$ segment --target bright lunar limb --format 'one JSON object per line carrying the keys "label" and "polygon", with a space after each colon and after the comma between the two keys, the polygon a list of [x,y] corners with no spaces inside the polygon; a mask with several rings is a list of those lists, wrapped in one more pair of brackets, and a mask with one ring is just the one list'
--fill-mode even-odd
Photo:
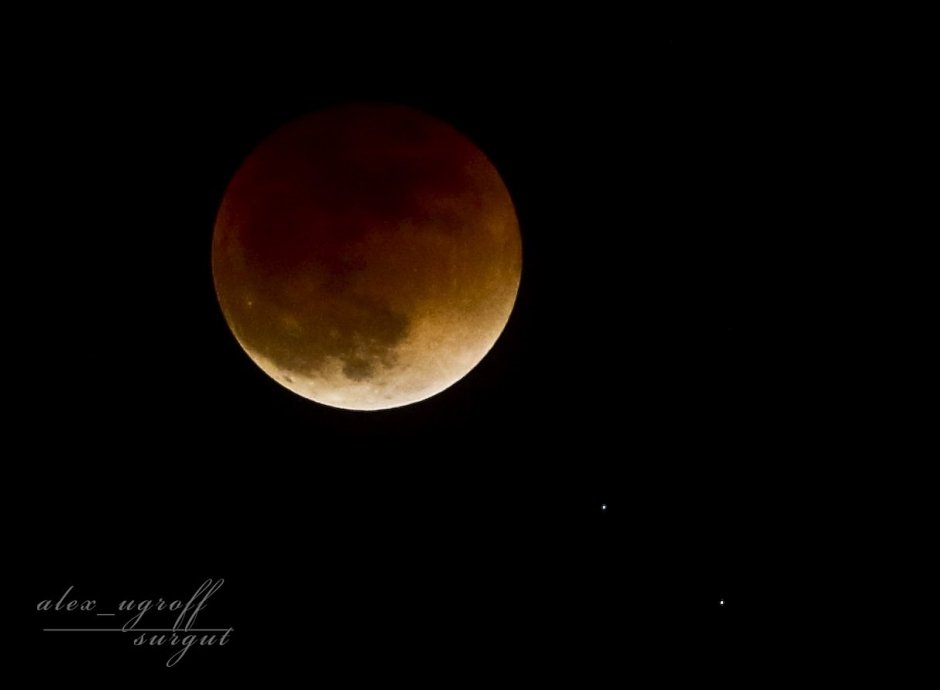
{"label": "bright lunar limb", "polygon": [[471,141],[449,125],[419,111],[396,105],[356,104],[326,109],[301,118],[276,131],[247,157],[227,188],[216,219],[212,248],[212,269],[217,296],[229,327],[248,356],[275,381],[303,397],[331,406],[359,411],[401,407],[430,397],[456,383],[480,362],[503,331],[515,302],[521,275],[521,237],[512,200],[495,167]]}

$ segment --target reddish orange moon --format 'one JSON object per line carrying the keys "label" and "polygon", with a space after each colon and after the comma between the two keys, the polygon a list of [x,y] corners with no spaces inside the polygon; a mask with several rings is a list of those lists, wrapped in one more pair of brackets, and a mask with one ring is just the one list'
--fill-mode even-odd
{"label": "reddish orange moon", "polygon": [[519,227],[513,203],[497,170],[477,146],[450,125],[414,109],[396,105],[356,104],[324,109],[287,124],[261,143],[237,170],[224,195],[213,230],[212,269],[217,296],[228,325],[245,352],[266,374],[296,394],[329,406],[355,410],[377,410],[402,406],[429,398],[459,381],[481,361],[504,330],[515,302],[521,275],[522,251]]}

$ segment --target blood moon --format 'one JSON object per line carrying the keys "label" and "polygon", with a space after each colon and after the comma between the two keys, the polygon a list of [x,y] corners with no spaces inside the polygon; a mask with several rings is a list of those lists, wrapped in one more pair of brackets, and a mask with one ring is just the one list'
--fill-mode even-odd
{"label": "blood moon", "polygon": [[409,107],[381,104],[352,104],[318,111],[287,124],[261,143],[238,169],[225,192],[213,231],[212,266],[215,288],[227,323],[246,353],[268,375],[297,394],[326,405],[353,410],[377,410],[411,404],[437,394],[464,377],[486,355],[504,329],[514,304],[521,276],[522,249],[518,223],[511,198],[495,167],[471,141],[446,123]]}

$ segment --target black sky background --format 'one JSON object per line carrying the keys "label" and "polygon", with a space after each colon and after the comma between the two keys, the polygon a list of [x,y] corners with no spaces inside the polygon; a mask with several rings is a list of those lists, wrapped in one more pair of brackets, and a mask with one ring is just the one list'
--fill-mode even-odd
{"label": "black sky background", "polygon": [[[89,18],[40,31],[31,50],[20,50],[10,84],[8,150],[20,226],[9,234],[8,274],[20,271],[7,314],[18,333],[8,375],[14,437],[26,440],[14,460],[15,569],[24,581],[13,605],[24,615],[29,661],[50,678],[61,671],[100,679],[173,675],[175,683],[225,678],[404,677],[422,679],[554,677],[558,672],[628,674],[652,654],[684,668],[762,653],[769,633],[801,618],[821,545],[814,525],[827,484],[806,441],[824,421],[828,386],[816,356],[830,328],[815,302],[823,234],[803,214],[825,178],[826,150],[807,158],[806,139],[825,127],[825,88],[802,79],[798,51],[660,26],[626,28],[597,19],[525,18],[501,28],[469,13],[403,32],[396,23],[365,30],[324,18],[269,17],[235,27],[138,18],[123,31],[108,31]],[[283,390],[246,358],[227,328],[213,293],[209,250],[214,216],[228,180],[251,149],[278,126],[313,109],[349,100],[390,101],[420,108],[455,125],[480,146],[500,170],[518,209],[525,261],[518,303],[505,332],[488,357],[461,382],[427,402],[382,413],[353,413],[319,406]],[[34,604],[70,585],[99,601],[183,595],[211,575],[228,581],[206,616],[237,631],[226,650],[198,650],[169,672],[162,652],[130,648],[129,640],[43,636]]]}

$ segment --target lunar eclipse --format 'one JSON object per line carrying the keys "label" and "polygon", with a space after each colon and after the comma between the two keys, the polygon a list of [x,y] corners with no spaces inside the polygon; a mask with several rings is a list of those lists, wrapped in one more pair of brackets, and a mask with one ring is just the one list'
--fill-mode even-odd
{"label": "lunar eclipse", "polygon": [[398,105],[356,104],[320,110],[285,125],[260,144],[238,169],[225,192],[215,223],[212,248],[212,270],[217,296],[227,323],[249,357],[274,380],[303,397],[334,407],[356,410],[378,410],[411,404],[440,393],[470,372],[490,350],[507,324],[519,287],[522,260],[521,237],[513,202],[496,168],[476,145],[450,125],[416,110]]}

